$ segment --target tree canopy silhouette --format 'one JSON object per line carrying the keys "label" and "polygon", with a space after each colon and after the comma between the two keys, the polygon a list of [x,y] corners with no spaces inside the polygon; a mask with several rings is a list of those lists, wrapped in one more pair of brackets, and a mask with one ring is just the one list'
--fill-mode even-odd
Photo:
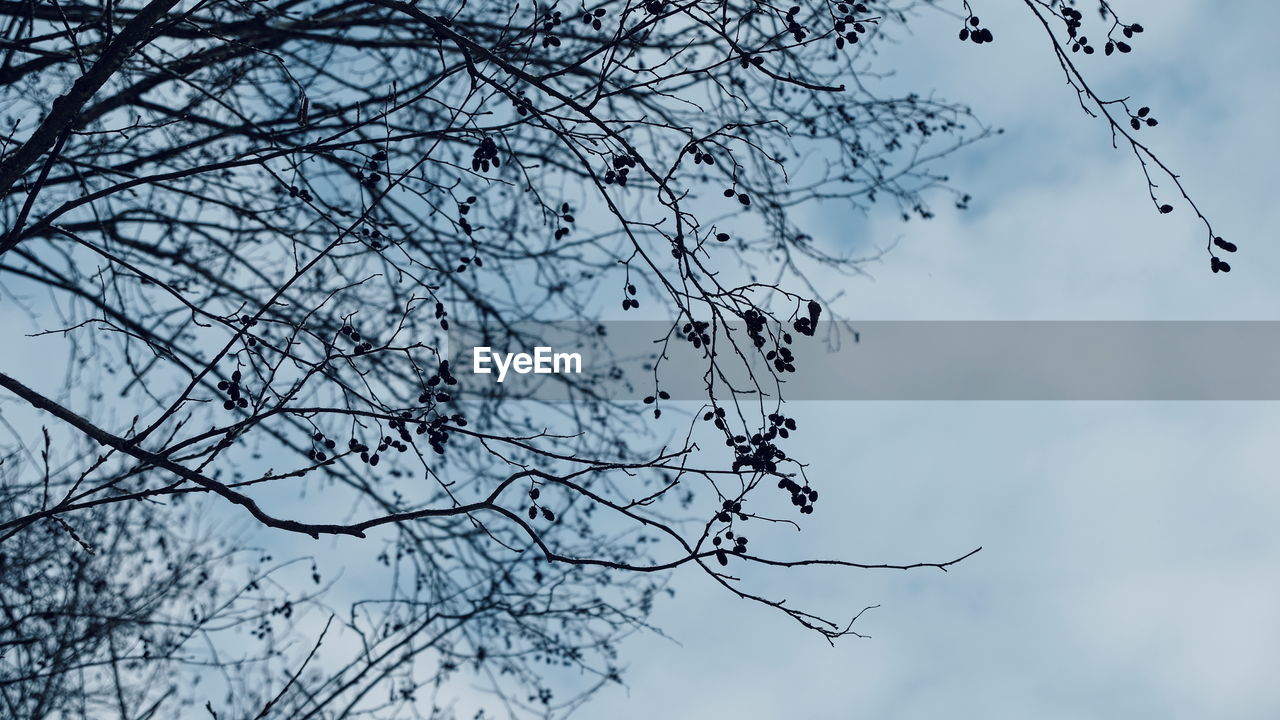
{"label": "tree canopy silhouette", "polygon": [[[810,280],[815,269],[856,275],[865,259],[842,252],[807,225],[810,208],[890,204],[905,216],[932,217],[931,202],[970,202],[932,163],[992,133],[963,105],[917,94],[878,94],[876,44],[921,12],[954,12],[960,42],[1001,42],[974,2],[875,1],[611,0],[591,4],[374,0],[108,0],[101,2],[3,0],[0,276],[8,294],[37,296],[51,359],[67,359],[67,374],[0,372],[16,438],[0,467],[0,704],[8,717],[282,717],[447,717],[448,678],[469,672],[502,714],[541,716],[571,710],[601,684],[619,681],[618,639],[641,628],[671,569],[695,567],[736,597],[766,605],[832,640],[855,632],[852,620],[814,613],[748,576],[757,568],[943,568],[968,557],[895,565],[841,558],[790,559],[784,546],[747,541],[755,526],[798,523],[818,507],[820,482],[785,447],[797,427],[782,404],[793,333],[813,335],[833,290]],[[689,342],[701,352],[705,397],[674,442],[650,430],[671,400],[658,367],[641,403],[611,394],[587,377],[557,376],[571,400],[553,403],[514,389],[467,393],[442,346],[451,321],[479,325],[500,345],[531,347],[530,323],[641,316],[671,321],[667,342]],[[1080,103],[1142,167],[1157,212],[1187,206],[1205,227],[1213,272],[1231,270],[1219,253],[1233,252],[1144,138],[1157,121],[1149,106],[1096,94],[1078,60],[1140,52],[1144,28],[1102,1],[1094,20],[1068,2],[1023,0]],[[280,561],[224,529],[223,517],[246,518],[271,536],[337,537],[346,556],[384,567],[390,582],[357,592],[329,576],[324,552]],[[752,367],[749,388],[728,385],[729,363]]]}

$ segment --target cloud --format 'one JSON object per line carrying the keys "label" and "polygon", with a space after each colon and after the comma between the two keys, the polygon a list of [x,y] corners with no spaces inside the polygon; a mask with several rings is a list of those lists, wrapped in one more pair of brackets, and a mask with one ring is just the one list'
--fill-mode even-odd
{"label": "cloud", "polygon": [[[802,534],[776,550],[791,557],[813,554],[877,561],[941,560],[983,544],[985,551],[950,573],[798,573],[759,590],[846,613],[880,602],[858,625],[872,640],[850,640],[833,649],[776,613],[735,601],[691,572],[678,577],[679,597],[661,606],[657,622],[683,644],[641,637],[629,646],[631,693],[613,692],[585,712],[589,717],[840,718],[1265,718],[1279,715],[1280,630],[1280,536],[1273,523],[1280,496],[1274,482],[1276,406],[1268,403],[807,403],[791,407],[802,427],[794,454],[805,457],[824,499]],[[1280,18],[1276,3],[1197,4],[1189,1],[1123,4],[1148,29],[1132,56],[1086,62],[1107,92],[1128,93],[1160,114],[1160,128],[1145,134],[1158,154],[1180,173],[1219,233],[1236,240],[1242,249],[1229,278],[1209,273],[1203,232],[1186,206],[1162,217],[1148,203],[1140,170],[1130,155],[1110,149],[1105,126],[1083,115],[1018,3],[987,3],[980,11],[998,41],[981,49],[955,42],[946,17],[925,21],[901,47],[896,82],[971,102],[985,120],[1011,131],[951,160],[951,175],[977,198],[968,214],[943,209],[935,221],[903,225],[888,214],[854,224],[833,215],[824,224],[836,243],[895,248],[870,268],[875,282],[842,280],[844,315],[867,319],[1276,319],[1274,170],[1280,142],[1267,127],[1280,99],[1270,90],[1280,57],[1269,31]]]}

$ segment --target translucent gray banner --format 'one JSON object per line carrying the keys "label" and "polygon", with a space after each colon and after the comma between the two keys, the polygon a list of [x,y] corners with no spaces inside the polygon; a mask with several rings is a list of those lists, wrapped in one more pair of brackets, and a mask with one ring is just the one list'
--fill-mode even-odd
{"label": "translucent gray banner", "polygon": [[[714,350],[714,365],[701,337],[697,347],[684,335],[685,323],[617,321],[596,323],[529,323],[499,328],[457,324],[449,332],[449,358],[461,390],[560,402],[590,395],[623,402],[653,396],[671,400],[706,400],[708,383],[721,398],[732,388],[741,396],[781,396],[788,400],[1280,400],[1280,321],[1036,321],[1020,322],[854,321],[820,322],[810,337],[787,326],[767,328],[764,346],[757,348],[743,323],[709,326],[703,332]],[[786,347],[794,358],[778,371],[777,347]],[[521,351],[530,355],[527,363],[508,355]],[[792,342],[787,344],[780,333],[786,330]],[[572,366],[574,354],[582,366]]]}

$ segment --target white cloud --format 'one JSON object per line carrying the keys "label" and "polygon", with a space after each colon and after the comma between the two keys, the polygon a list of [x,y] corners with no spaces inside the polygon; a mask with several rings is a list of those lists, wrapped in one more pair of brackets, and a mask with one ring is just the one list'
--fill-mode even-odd
{"label": "white cloud", "polygon": [[[814,403],[795,406],[810,472],[825,497],[801,537],[778,552],[895,561],[947,559],[981,543],[985,550],[952,573],[809,573],[786,576],[770,592],[830,609],[882,603],[859,624],[873,640],[850,640],[833,649],[775,613],[740,603],[690,573],[679,581],[680,597],[662,606],[658,620],[683,646],[648,637],[630,645],[632,697],[613,692],[585,712],[589,717],[840,718],[1266,718],[1280,716],[1280,631],[1280,534],[1273,527],[1280,496],[1274,480],[1276,405],[1269,403]],[[876,216],[846,242],[897,246],[873,271],[875,282],[849,282],[842,310],[852,318],[874,319],[1277,319],[1274,166],[1280,142],[1267,127],[1280,99],[1271,90],[1280,55],[1269,34],[1280,16],[1277,3],[1201,3],[1187,1],[1123,3],[1148,29],[1133,56],[1090,62],[1102,87],[1129,92],[1160,114],[1161,126],[1145,136],[1178,172],[1219,231],[1242,246],[1230,277],[1210,274],[1201,230],[1186,207],[1162,217],[1146,202],[1142,177],[1131,156],[1109,149],[1105,127],[1081,114],[1040,39],[1021,39],[1020,2],[979,9],[999,37],[992,47],[936,43],[922,26],[906,44],[914,63],[900,68],[902,83],[935,82],[941,94],[971,100],[984,119],[1012,130],[957,160],[952,177],[975,194],[974,210],[907,226]]]}

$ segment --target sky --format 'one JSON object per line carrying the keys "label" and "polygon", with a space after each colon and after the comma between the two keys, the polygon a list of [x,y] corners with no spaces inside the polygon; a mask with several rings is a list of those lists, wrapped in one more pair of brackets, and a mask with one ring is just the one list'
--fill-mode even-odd
{"label": "sky", "polygon": [[[849,638],[833,647],[778,613],[733,600],[695,572],[676,574],[677,599],[659,605],[654,621],[669,637],[639,636],[623,647],[629,687],[610,689],[579,714],[587,718],[896,718],[1280,718],[1280,557],[1277,404],[1261,402],[879,402],[791,404],[801,427],[795,454],[812,459],[809,474],[825,497],[785,554],[886,562],[950,559],[980,545],[983,551],[951,571],[809,572],[778,576],[768,590],[845,617],[877,603],[855,626],[871,639]],[[887,56],[899,70],[892,82],[969,102],[985,121],[1007,132],[964,152],[948,166],[954,181],[976,197],[968,213],[940,206],[936,220],[903,224],[891,213],[829,218],[830,237],[860,249],[891,248],[863,279],[843,280],[840,312],[850,318],[932,320],[1278,320],[1275,172],[1280,150],[1271,119],[1280,105],[1274,81],[1280,58],[1271,30],[1280,22],[1280,4],[1255,1],[1129,0],[1113,4],[1146,27],[1132,54],[1084,63],[1104,95],[1131,95],[1161,120],[1145,139],[1179,173],[1220,234],[1241,246],[1229,277],[1209,273],[1202,231],[1184,206],[1163,217],[1152,209],[1133,156],[1111,149],[1105,126],[1084,116],[1021,2],[974,4],[998,40],[982,48],[954,41],[957,20],[927,17]]]}
{"label": "sky", "polygon": [[[639,633],[623,645],[627,686],[607,688],[575,717],[635,720],[657,717],[762,720],[1001,718],[1280,718],[1280,616],[1279,445],[1280,405],[1262,402],[809,402],[788,405],[802,429],[789,452],[812,461],[807,471],[824,498],[801,532],[777,547],[780,555],[897,563],[948,560],[981,546],[984,550],[951,571],[804,571],[774,575],[759,589],[841,618],[875,604],[855,625],[868,639],[848,638],[833,647],[776,611],[738,601],[694,570],[674,574],[675,599],[659,602],[653,621],[665,634]],[[1150,106],[1162,124],[1144,134],[1158,154],[1178,171],[1221,235],[1241,246],[1229,277],[1209,273],[1202,229],[1184,206],[1163,217],[1152,208],[1133,156],[1110,148],[1106,127],[1082,114],[1040,31],[1019,1],[981,0],[972,4],[998,39],[982,48],[955,40],[959,20],[928,12],[883,60],[898,73],[885,84],[967,101],[987,123],[1006,130],[947,161],[954,182],[975,197],[969,211],[955,211],[941,198],[936,219],[903,224],[892,211],[851,218],[818,208],[812,212],[826,242],[858,251],[890,249],[862,278],[824,278],[842,291],[839,314],[864,320],[1280,320],[1274,172],[1280,146],[1274,127],[1280,4],[1262,0],[1117,0],[1114,4],[1146,27],[1133,54],[1083,63],[1098,88]],[[10,354],[5,370],[23,378],[42,363],[35,351]]]}

